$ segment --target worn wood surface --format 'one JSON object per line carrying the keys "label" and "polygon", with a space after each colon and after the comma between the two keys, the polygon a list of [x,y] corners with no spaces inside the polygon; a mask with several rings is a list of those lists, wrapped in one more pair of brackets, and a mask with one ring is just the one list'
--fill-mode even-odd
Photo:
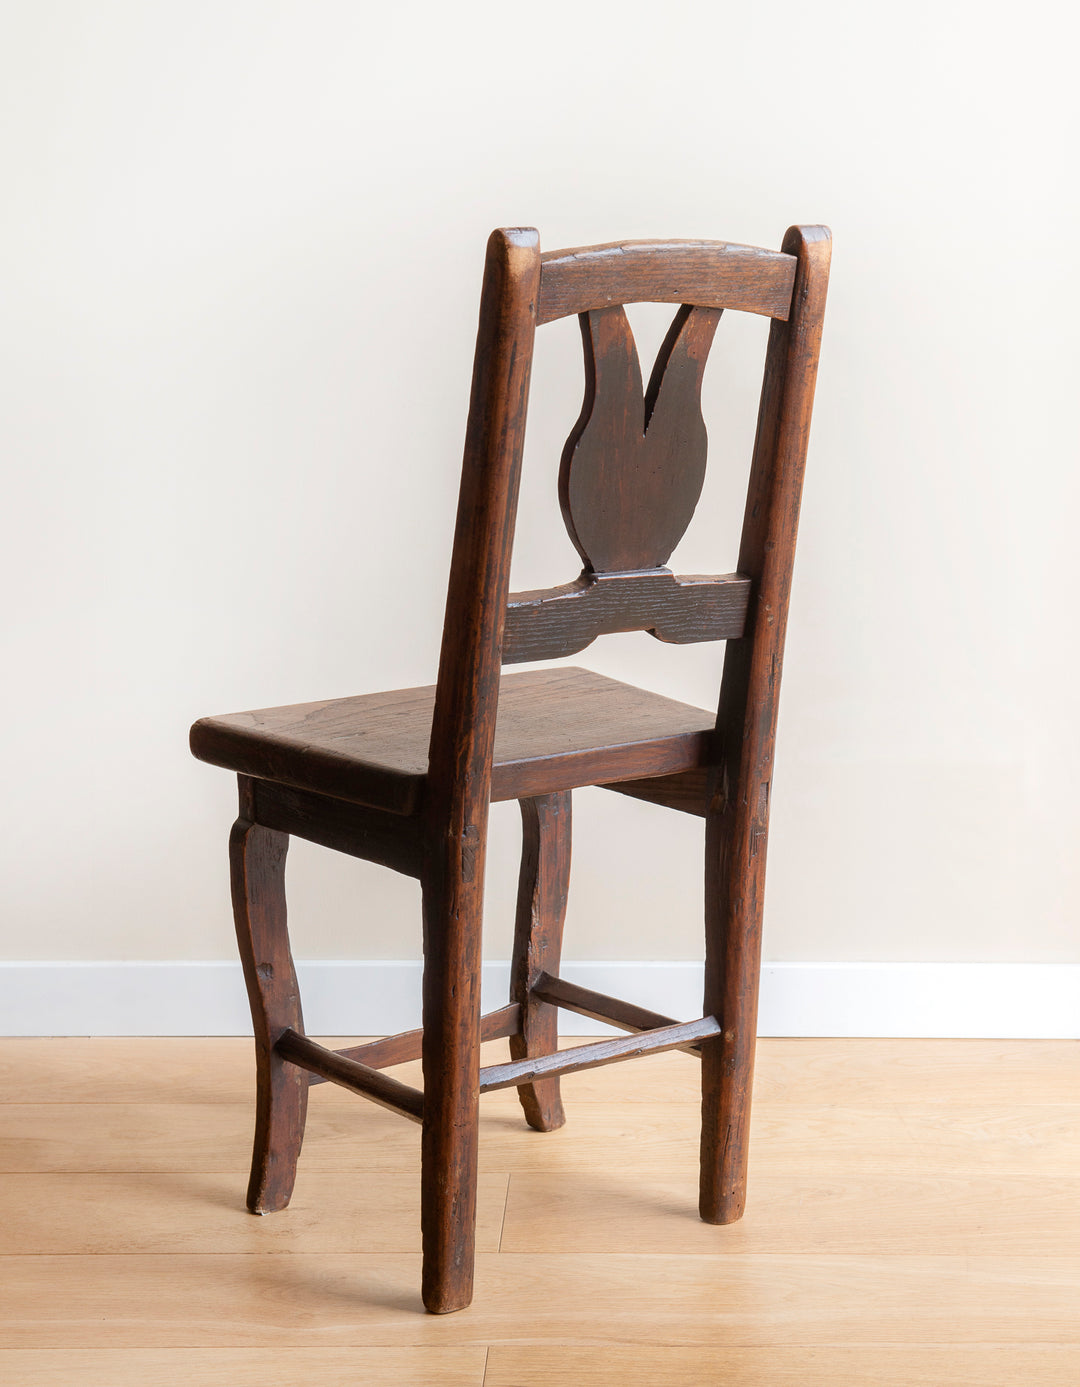
{"label": "worn wood surface", "polygon": [[706,767],[664,776],[605,783],[602,788],[704,818],[708,809],[710,769]]}
{"label": "worn wood surface", "polygon": [[746,635],[729,646],[725,660],[717,722],[722,760],[711,786],[706,821],[705,964],[705,1012],[723,1018],[723,1034],[702,1046],[702,1124],[700,1213],[706,1221],[724,1223],[739,1218],[745,1205],[751,1092],[756,1034],[769,807],[784,644],[800,505],[832,248],[828,230],[820,227],[791,228],[782,245],[798,262],[790,320],[771,327],[738,565],[755,582]]}
{"label": "worn wood surface", "polygon": [[329,1049],[287,1028],[276,1041],[276,1053],[290,1064],[350,1090],[389,1110],[418,1122],[423,1121],[424,1093],[354,1059]]}
{"label": "worn wood surface", "polygon": [[[673,1019],[628,1002],[580,986],[566,980],[541,973],[534,984],[533,993],[536,998],[552,1005],[632,1032],[643,1032],[670,1027],[680,1024]],[[688,1053],[700,1054],[700,1045],[696,1042],[681,1047]]]}
{"label": "worn wood surface", "polygon": [[586,647],[600,635],[644,629],[663,642],[681,644],[740,637],[743,633],[751,585],[749,579],[737,574],[717,576],[676,576],[665,570],[600,575],[588,573],[561,587],[512,594],[508,605],[502,660],[507,664],[572,656]]}
{"label": "worn wood surface", "polygon": [[[419,1059],[422,1053],[423,1030],[419,1029],[335,1051],[338,1056],[359,1062],[373,1069],[388,1068]],[[481,1043],[519,1034],[521,1029],[521,1007],[516,1002],[480,1018]],[[309,1077],[310,1084],[327,1082],[322,1076],[312,1073]]]}
{"label": "worn wood surface", "polygon": [[490,1066],[480,1070],[480,1091],[484,1093],[510,1086],[517,1086],[535,1079],[573,1073],[667,1050],[684,1048],[687,1044],[720,1033],[720,1022],[714,1017],[705,1017],[691,1022],[681,1023],[620,1038],[599,1041],[548,1055],[542,1058],[515,1060],[503,1065]]}
{"label": "worn wood surface", "polygon": [[561,317],[641,301],[663,302],[750,311],[785,320],[789,313],[795,269],[794,257],[774,251],[713,241],[627,241],[544,253],[537,322],[545,323]]}
{"label": "worn wood surface", "polygon": [[692,518],[705,480],[708,435],[700,406],[700,390],[709,349],[721,315],[716,310],[680,308],[656,360],[648,391],[644,391],[636,344],[624,308],[615,306],[580,315],[585,357],[585,395],[581,413],[563,451],[559,480],[560,503],[567,530],[588,572],[600,574],[655,570],[664,566]]}
{"label": "worn wood surface", "polygon": [[345,801],[327,794],[314,793],[265,779],[252,779],[250,783],[255,815],[261,824],[334,850],[377,863],[412,877],[421,876],[424,849],[423,833],[418,819]]}
{"label": "worn wood surface", "polygon": [[[778,253],[714,242],[621,243],[542,255],[534,229],[493,232],[488,246],[437,686],[202,719],[190,734],[195,755],[239,772],[243,804],[233,841],[234,899],[259,1048],[259,1103],[251,1207],[280,1208],[289,1197],[308,1086],[300,1065],[422,1121],[423,1301],[435,1313],[464,1308],[473,1293],[480,1090],[517,1086],[531,1124],[550,1130],[562,1121],[557,1075],[700,1040],[702,1057],[701,1214],[722,1223],[742,1213],[773,737],[796,528],[827,275],[828,232],[794,227]],[[607,782],[619,791],[706,817],[706,1015],[700,1021],[651,1029],[568,1056],[554,1054],[554,1009],[534,984],[557,957],[569,859],[569,790]],[[286,937],[282,869],[288,833],[418,876],[424,897],[423,1094],[352,1055],[323,1050],[304,1038]],[[707,441],[699,395],[707,356],[724,307],[773,317],[737,574],[716,578],[677,578],[664,567],[694,512],[704,480]],[[558,485],[565,522],[586,570],[565,588],[510,597],[508,587],[535,328],[570,311],[580,314],[587,370],[584,406],[564,452]],[[578,650],[602,632],[635,629],[672,641],[730,639],[718,716],[574,668],[502,677],[501,663]],[[481,1071],[479,990],[487,816],[493,798],[528,802],[513,976],[512,1063]],[[643,299],[679,304],[646,388],[623,304]],[[416,1038],[408,1035],[367,1053],[386,1066],[416,1055]]]}
{"label": "worn wood surface", "polygon": [[[536,994],[535,985],[548,969],[558,971],[568,894],[571,857],[572,805],[570,792],[520,801],[523,831],[523,847],[519,877],[511,974],[511,996],[519,1007],[521,1022],[520,1032],[510,1038],[511,1059],[518,1061],[551,1054],[558,1049],[558,1010]],[[565,1122],[558,1077],[520,1084],[517,1090],[528,1124],[538,1131],[554,1131]]]}
{"label": "worn wood surface", "polygon": [[300,994],[288,938],[284,876],[288,836],[253,823],[250,785],[240,780],[240,815],[233,828],[230,841],[231,880],[235,928],[252,1018],[256,1063],[256,1116],[247,1205],[250,1212],[261,1214],[284,1209],[289,1203],[305,1126],[308,1087],[303,1075],[283,1062],[275,1046],[287,1027],[303,1032]]}
{"label": "worn wood surface", "polygon": [[[492,799],[499,801],[541,795],[596,782],[677,771],[708,763],[716,718],[711,713],[579,668],[559,668],[504,675],[497,684],[498,712],[490,777]],[[397,696],[369,695],[203,720],[199,754],[205,759],[257,776],[405,815],[418,811],[425,788],[435,691],[430,687],[403,691]],[[299,834],[350,851],[370,851],[376,860],[411,872],[416,859],[414,845],[423,825],[402,828],[398,847],[387,819],[356,817],[355,834],[347,810],[337,809],[338,820],[328,819],[329,808],[276,789],[258,790],[279,823],[291,823]]]}
{"label": "worn wood surface", "polygon": [[520,475],[540,273],[539,238],[532,229],[494,232],[489,239],[438,679],[432,720],[424,810],[429,846],[423,884],[424,917],[423,1060],[425,1102],[422,1151],[423,1300],[428,1311],[442,1313],[466,1307],[472,1298],[478,1132],[481,942],[487,817],[493,790],[493,764],[500,685],[499,655],[509,586],[510,556]]}

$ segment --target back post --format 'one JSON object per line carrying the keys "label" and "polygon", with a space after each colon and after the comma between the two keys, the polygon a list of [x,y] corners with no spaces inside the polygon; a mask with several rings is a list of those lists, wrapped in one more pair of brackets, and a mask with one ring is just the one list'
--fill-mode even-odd
{"label": "back post", "polygon": [[463,466],[431,740],[425,804],[423,1046],[424,1102],[422,1149],[423,1300],[428,1310],[440,1314],[462,1308],[471,1302],[475,1241],[483,891],[486,836],[502,639],[525,426],[540,273],[539,237],[534,229],[494,231],[488,243]]}
{"label": "back post", "polygon": [[704,1011],[721,1019],[721,1034],[702,1043],[702,1114],[700,1214],[709,1223],[737,1221],[745,1206],[750,1104],[755,1051],[769,805],[781,673],[796,537],[831,253],[829,229],[813,226],[789,228],[781,248],[798,259],[789,318],[771,325],[738,567],[753,583],[745,634],[727,645],[718,716],[721,764],[711,774],[706,817],[706,956]]}

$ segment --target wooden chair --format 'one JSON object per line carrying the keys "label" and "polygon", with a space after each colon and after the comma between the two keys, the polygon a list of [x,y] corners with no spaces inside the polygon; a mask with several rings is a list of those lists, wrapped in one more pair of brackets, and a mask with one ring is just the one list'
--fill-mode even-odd
{"label": "wooden chair", "polygon": [[[541,254],[535,229],[496,230],[488,244],[459,503],[437,686],[202,719],[191,730],[194,755],[239,773],[240,813],[230,839],[234,910],[256,1038],[257,1115],[248,1207],[259,1214],[283,1209],[291,1197],[310,1084],[331,1080],[422,1124],[423,1300],[433,1313],[461,1309],[472,1297],[479,1096],[516,1085],[529,1125],[545,1132],[563,1124],[559,1075],[675,1047],[700,1056],[703,1092],[700,1211],[706,1222],[730,1223],[743,1213],[761,937],[761,913],[775,725],[795,538],[829,267],[830,235],[822,226],[789,229],[780,252],[703,241],[629,242]],[[570,855],[571,789],[593,784],[705,818],[705,1015],[684,1024],[566,982],[558,974]],[[423,886],[423,1029],[336,1053],[306,1038],[286,925],[284,858],[291,834],[417,877]],[[707,441],[698,397],[708,350],[725,307],[772,318],[737,573],[716,577],[677,577],[665,566],[693,513],[703,484]],[[535,329],[568,314],[580,315],[586,370],[585,405],[563,453],[558,489],[567,527],[585,568],[565,587],[510,595],[509,572]],[[729,640],[717,715],[575,668],[501,675],[501,664],[572,656],[602,633],[645,630],[666,642]],[[480,1014],[482,896],[489,802],[519,800],[524,834],[509,1006]],[[644,392],[636,349],[622,304],[646,300],[680,305]],[[557,1052],[558,1008],[610,1022],[630,1035]],[[423,1093],[380,1071],[422,1055]],[[480,1042],[509,1036],[512,1060],[481,1069]]]}

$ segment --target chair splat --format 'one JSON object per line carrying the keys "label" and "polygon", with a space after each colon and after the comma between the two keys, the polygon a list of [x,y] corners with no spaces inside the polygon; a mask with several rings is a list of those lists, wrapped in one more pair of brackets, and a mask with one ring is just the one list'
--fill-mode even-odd
{"label": "chair splat", "polygon": [[663,568],[692,518],[704,481],[708,440],[700,406],[700,390],[706,360],[722,310],[680,307],[658,355],[647,392],[643,392],[641,371],[634,337],[624,309],[618,305],[580,315],[586,370],[586,388],[582,412],[564,450],[559,481],[560,502],[568,532],[588,570],[599,574]]}

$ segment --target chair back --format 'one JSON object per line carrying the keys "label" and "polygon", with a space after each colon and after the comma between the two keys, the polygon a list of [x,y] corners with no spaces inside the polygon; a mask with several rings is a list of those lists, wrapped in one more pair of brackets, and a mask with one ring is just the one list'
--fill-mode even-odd
{"label": "chair back", "polygon": [[[645,629],[664,642],[729,640],[718,722],[726,754],[746,750],[747,714],[755,705],[757,731],[750,737],[771,768],[771,747],[800,499],[828,275],[830,236],[824,227],[793,227],[778,252],[712,241],[624,242],[541,254],[535,229],[497,230],[489,240],[431,746],[429,794],[433,808],[461,831],[480,824],[488,795],[501,664],[571,656],[605,633]],[[725,308],[762,314],[772,319],[736,574],[678,577],[665,566],[694,513],[705,478],[707,440],[699,397],[708,352]],[[572,313],[579,316],[585,357],[585,397],[561,458],[558,493],[568,533],[584,564],[580,577],[559,588],[509,595],[509,576],[535,328]],[[624,305],[641,301],[679,304],[646,388]]]}

